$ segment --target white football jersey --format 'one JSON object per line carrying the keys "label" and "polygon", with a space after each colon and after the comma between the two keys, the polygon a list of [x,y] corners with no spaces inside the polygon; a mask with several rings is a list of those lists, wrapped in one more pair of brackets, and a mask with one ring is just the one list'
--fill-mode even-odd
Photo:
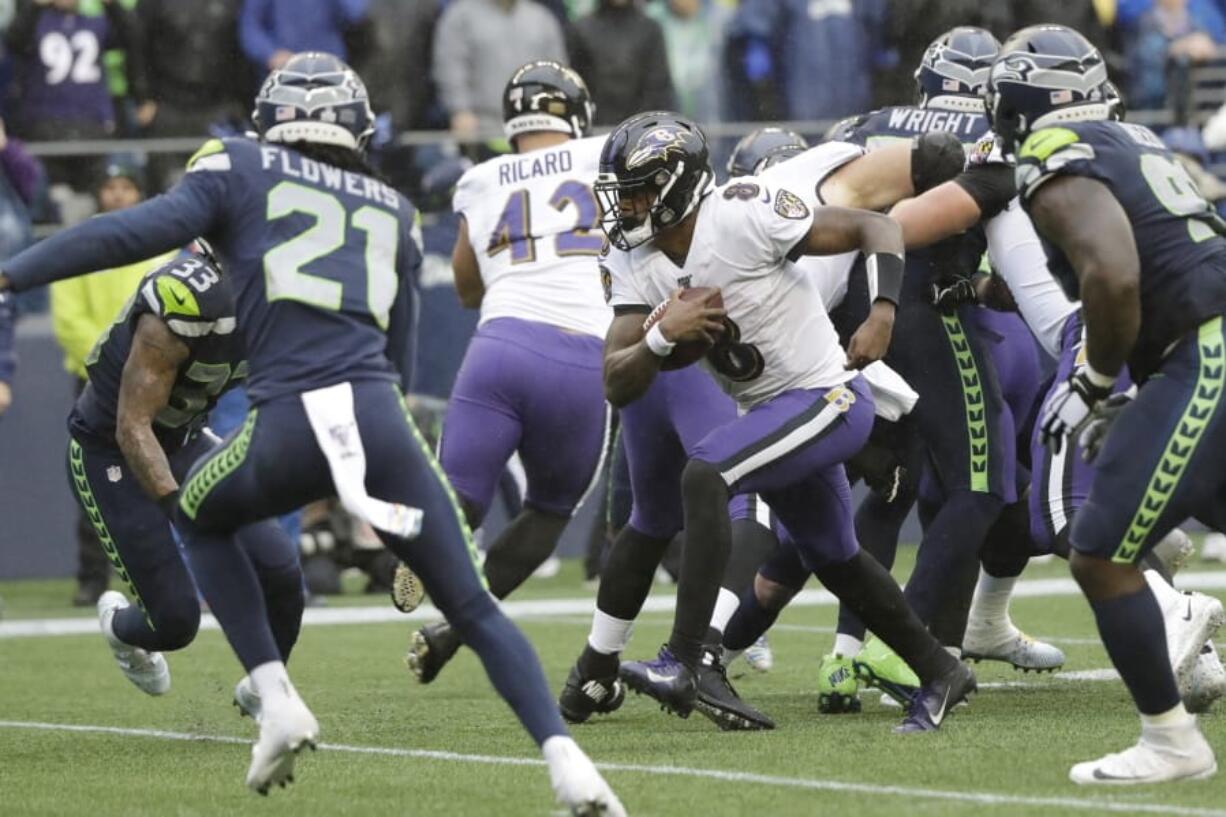
{"label": "white football jersey", "polygon": [[554,147],[493,158],[467,171],[457,185],[453,201],[454,210],[466,218],[469,239],[476,254],[485,290],[481,308],[480,323],[502,316],[553,324],[565,329],[604,338],[613,313],[604,302],[596,260],[605,241],[599,225],[600,210],[592,189],[605,136],[570,141]]}
{"label": "white football jersey", "polygon": [[788,390],[830,387],[847,381],[857,374],[844,370],[845,356],[813,275],[793,262],[797,248],[809,233],[817,183],[836,167],[862,154],[858,147],[834,143],[815,148],[758,176],[734,179],[710,193],[700,207],[690,249],[683,268],[676,265],[650,242],[627,252],[612,248],[603,263],[612,306],[654,306],[666,300],[675,288],[720,287],[726,311],[741,344],[748,345],[738,359],[758,363],[738,369],[703,360],[723,389],[746,409]]}

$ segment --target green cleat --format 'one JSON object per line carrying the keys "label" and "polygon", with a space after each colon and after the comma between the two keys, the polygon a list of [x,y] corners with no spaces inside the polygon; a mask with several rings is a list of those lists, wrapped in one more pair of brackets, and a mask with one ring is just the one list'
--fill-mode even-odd
{"label": "green cleat", "polygon": [[866,642],[858,655],[852,662],[858,679],[867,685],[876,687],[902,705],[907,706],[920,686],[920,680],[911,668],[891,649],[874,635]]}
{"label": "green cleat", "polygon": [[820,712],[824,714],[855,713],[861,711],[861,702],[858,696],[859,683],[852,660],[834,652],[823,657],[819,668],[818,687],[818,707]]}

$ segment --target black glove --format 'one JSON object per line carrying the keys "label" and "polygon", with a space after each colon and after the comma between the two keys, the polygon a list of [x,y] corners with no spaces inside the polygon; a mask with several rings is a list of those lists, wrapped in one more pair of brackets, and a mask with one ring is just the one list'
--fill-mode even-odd
{"label": "black glove", "polygon": [[930,300],[933,306],[944,313],[951,313],[964,304],[975,304],[978,300],[974,282],[969,278],[960,277],[943,279],[930,285]]}
{"label": "black glove", "polygon": [[1111,427],[1117,417],[1131,402],[1134,396],[1134,389],[1128,391],[1114,394],[1095,407],[1079,436],[1078,441],[1083,450],[1083,459],[1088,463],[1093,463],[1104,445]]}

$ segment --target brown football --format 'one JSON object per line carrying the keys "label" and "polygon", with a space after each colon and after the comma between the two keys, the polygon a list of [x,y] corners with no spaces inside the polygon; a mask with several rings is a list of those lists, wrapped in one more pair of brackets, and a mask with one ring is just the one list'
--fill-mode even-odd
{"label": "brown football", "polygon": [[[667,359],[662,363],[661,368],[665,370],[681,369],[700,361],[711,348],[712,344],[700,341],[684,341],[677,344]],[[708,296],[715,288],[709,287],[695,287],[682,290],[680,297],[684,301],[701,300]],[[644,330],[648,330],[663,317],[667,307],[667,301],[657,307],[648,317],[644,323]],[[722,296],[716,290],[716,295],[711,301],[709,305],[715,308],[723,308]]]}

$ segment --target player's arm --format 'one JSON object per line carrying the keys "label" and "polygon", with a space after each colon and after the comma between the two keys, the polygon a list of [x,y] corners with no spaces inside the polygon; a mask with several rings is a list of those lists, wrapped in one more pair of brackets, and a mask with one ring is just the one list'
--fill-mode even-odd
{"label": "player's arm", "polygon": [[724,310],[708,306],[708,301],[719,293],[716,289],[704,300],[682,300],[678,289],[662,307],[662,316],[648,331],[643,328],[649,313],[648,307],[618,307],[605,339],[603,369],[606,400],[615,407],[625,406],[645,393],[677,343],[694,341],[712,344],[723,331]]}
{"label": "player's arm", "polygon": [[147,494],[165,508],[173,508],[178,488],[166,455],[153,430],[153,424],[158,413],[167,406],[180,366],[189,358],[190,351],[187,345],[174,335],[162,319],[152,314],[145,314],[139,319],[129,355],[123,368],[117,411],[116,439],[128,465]]}
{"label": "player's arm", "polygon": [[476,253],[470,241],[466,219],[461,216],[459,224],[459,230],[453,251],[452,262],[456,292],[463,307],[471,309],[480,309],[485,290]]}
{"label": "player's arm", "polygon": [[808,234],[799,248],[801,254],[814,255],[832,254],[859,250],[865,257],[870,279],[876,278],[877,285],[869,315],[849,340],[847,364],[849,368],[861,368],[885,356],[891,339],[896,309],[900,299],[904,264],[904,249],[902,228],[893,218],[869,211],[837,207],[819,207],[816,211]]}
{"label": "player's arm", "polygon": [[1108,387],[1113,383],[1136,342],[1140,324],[1140,262],[1128,217],[1116,198],[1103,182],[1080,176],[1062,175],[1049,180],[1032,193],[1030,200],[1030,215],[1038,231],[1062,250],[1072,266],[1078,279],[1087,334],[1086,348],[1091,380]]}
{"label": "player's arm", "polygon": [[956,176],[965,166],[965,152],[955,136],[946,132],[927,133],[913,141],[894,144],[872,151],[840,167],[820,184],[817,195],[824,204],[870,210],[883,210],[902,200],[924,192]]}

